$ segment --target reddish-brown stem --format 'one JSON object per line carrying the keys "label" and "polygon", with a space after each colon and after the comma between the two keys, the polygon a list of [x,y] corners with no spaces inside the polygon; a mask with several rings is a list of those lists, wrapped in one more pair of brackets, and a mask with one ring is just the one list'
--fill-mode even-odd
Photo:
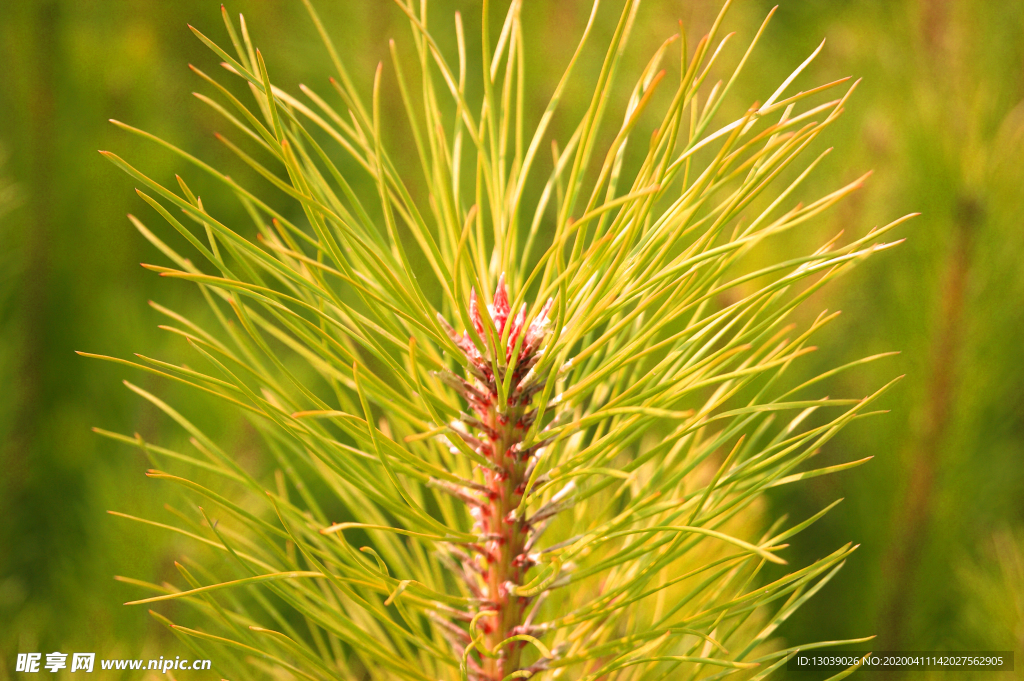
{"label": "reddish-brown stem", "polygon": [[[521,443],[526,430],[521,423],[526,410],[521,406],[510,408],[502,415],[492,404],[486,416],[487,423],[499,436],[491,442],[492,459],[501,472],[486,471],[486,483],[491,494],[483,524],[486,534],[492,537],[485,545],[484,555],[487,561],[486,577],[488,598],[493,602],[496,615],[485,619],[483,623],[484,639],[488,649],[492,651],[509,637],[516,634],[524,619],[527,599],[509,594],[509,585],[522,585],[524,575],[530,566],[524,550],[528,537],[528,526],[522,518],[514,519],[512,515],[519,504],[524,490],[527,462],[518,455],[516,445]],[[487,658],[483,661],[484,679],[498,681],[509,674],[520,669],[521,643],[517,641],[502,647],[495,658]]]}
{"label": "reddish-brown stem", "polygon": [[941,303],[942,315],[939,329],[935,336],[928,396],[922,426],[913,444],[909,481],[895,521],[896,534],[886,559],[886,572],[889,588],[882,615],[880,640],[890,649],[898,650],[907,637],[906,627],[914,584],[931,519],[935,482],[941,463],[942,449],[955,402],[957,386],[956,367],[959,354],[959,335],[964,323],[964,304],[970,269],[970,259],[975,233],[982,218],[982,208],[974,199],[961,198],[955,238],[949,258]]}
{"label": "reddish-brown stem", "polygon": [[[524,632],[524,621],[530,598],[515,595],[515,587],[522,586],[533,563],[526,552],[530,536],[529,522],[514,515],[525,492],[531,453],[519,451],[536,413],[530,405],[537,386],[524,385],[523,381],[539,357],[537,352],[546,334],[547,318],[554,302],[549,299],[529,326],[525,324],[526,305],[515,315],[510,309],[508,292],[502,274],[488,312],[498,338],[504,337],[505,347],[496,350],[504,356],[498,376],[493,375],[493,365],[486,356],[489,351],[477,346],[466,331],[459,335],[442,317],[438,319],[455,346],[463,353],[467,375],[464,380],[449,372],[441,372],[438,377],[467,401],[474,415],[462,417],[465,422],[454,428],[465,443],[490,460],[491,466],[482,469],[488,498],[471,508],[481,540],[475,547],[479,564],[474,571],[465,571],[470,592],[483,600],[479,613],[490,612],[476,620],[478,635],[470,677],[475,681],[499,681],[520,669],[524,641],[505,641]],[[470,316],[478,336],[483,336],[485,327],[476,294],[472,291],[469,306]],[[504,372],[511,372],[508,397],[499,401],[498,384],[508,375]]]}

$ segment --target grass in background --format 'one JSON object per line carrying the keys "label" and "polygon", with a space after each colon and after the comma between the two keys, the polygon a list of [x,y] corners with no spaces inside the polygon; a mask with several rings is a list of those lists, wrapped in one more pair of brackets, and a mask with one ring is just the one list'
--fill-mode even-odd
{"label": "grass in background", "polygon": [[[879,422],[873,429],[853,430],[836,447],[835,456],[847,456],[873,445],[886,452],[850,481],[823,479],[776,502],[785,508],[809,509],[848,483],[847,509],[810,530],[823,542],[849,536],[863,543],[862,553],[849,563],[860,589],[825,588],[826,598],[797,614],[784,633],[795,638],[824,628],[831,637],[882,633],[878,646],[946,651],[969,645],[996,648],[997,631],[984,646],[966,624],[977,594],[958,579],[964,566],[991,561],[991,532],[1004,524],[1021,527],[1024,492],[1024,413],[1019,396],[1024,385],[1024,367],[1016,360],[1024,319],[1014,311],[1024,297],[1022,173],[1016,160],[1021,150],[1024,47],[1020,42],[1024,13],[1017,3],[905,2],[848,4],[839,9],[815,2],[780,8],[779,27],[797,40],[810,26],[819,26],[836,61],[865,77],[862,103],[845,122],[840,145],[877,172],[862,196],[838,222],[882,220],[886,211],[919,207],[924,215],[906,233],[906,268],[864,267],[867,286],[861,291],[837,291],[843,332],[878,351],[895,337],[904,351],[897,361],[907,376],[906,387],[889,402],[909,419]],[[867,379],[871,370],[840,381]],[[826,352],[811,361],[836,361]]]}

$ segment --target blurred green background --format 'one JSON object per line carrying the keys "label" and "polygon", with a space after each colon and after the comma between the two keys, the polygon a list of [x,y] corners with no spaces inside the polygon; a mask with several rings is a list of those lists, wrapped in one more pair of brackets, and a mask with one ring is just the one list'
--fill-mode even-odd
{"label": "blurred green background", "polygon": [[[822,452],[829,464],[875,455],[869,466],[808,482],[773,498],[771,513],[804,518],[840,496],[847,501],[794,542],[792,562],[805,563],[849,540],[862,545],[842,573],[778,633],[793,642],[880,634],[875,650],[1016,650],[1018,678],[1024,678],[1024,86],[1024,4],[1018,0],[791,0],[783,2],[733,98],[742,105],[764,98],[827,36],[826,48],[797,88],[852,74],[865,79],[825,144],[837,147],[803,194],[811,198],[874,168],[869,185],[800,236],[817,242],[843,228],[850,237],[913,210],[924,214],[899,230],[908,241],[895,252],[873,259],[811,301],[807,315],[826,307],[845,312],[817,341],[821,349],[803,369],[809,373],[864,355],[897,349],[902,355],[834,380],[835,394],[866,394],[896,374],[908,375],[884,405],[893,413],[853,426]],[[162,257],[132,229],[124,214],[142,209],[129,180],[95,152],[110,148],[160,178],[186,169],[169,154],[122,133],[105,121],[112,117],[148,130],[222,167],[234,167],[211,135],[222,123],[189,93],[204,86],[185,66],[189,61],[214,72],[217,62],[185,26],[188,21],[219,41],[224,38],[218,3],[210,0],[14,0],[0,4],[0,143],[5,159],[0,175],[0,300],[0,679],[12,678],[16,652],[91,650],[105,657],[168,654],[167,634],[141,609],[120,606],[135,592],[110,578],[117,573],[157,582],[172,576],[181,543],[104,514],[109,508],[151,517],[161,510],[160,488],[145,479],[146,459],[89,431],[94,425],[168,443],[178,437],[118,381],[127,377],[175,404],[190,403],[207,428],[243,452],[256,449],[251,433],[224,410],[157,380],[74,355],[80,349],[125,357],[136,351],[160,358],[179,342],[156,328],[159,316],[144,303],[151,298],[178,310],[195,309],[201,302],[187,286],[166,283],[138,266]],[[323,87],[331,70],[299,0],[230,2],[229,11],[242,12],[278,83]],[[410,39],[401,15],[388,0],[321,2],[318,7],[356,78],[367,83],[390,38]],[[526,0],[524,12],[537,105],[542,106],[586,19],[590,4],[572,0]],[[692,40],[703,34],[718,10],[718,2],[647,0],[633,40],[634,68],[683,19]],[[733,60],[771,7],[771,2],[737,1],[726,23],[739,34]],[[452,8],[474,16],[474,2],[436,2],[438,17],[449,23]]]}

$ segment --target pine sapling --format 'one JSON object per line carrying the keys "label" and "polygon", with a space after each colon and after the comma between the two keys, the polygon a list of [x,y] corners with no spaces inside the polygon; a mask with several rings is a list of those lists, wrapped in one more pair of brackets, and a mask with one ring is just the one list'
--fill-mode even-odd
{"label": "pine sapling", "polygon": [[[137,182],[139,195],[195,252],[186,257],[133,215],[130,221],[170,262],[149,269],[197,285],[210,309],[210,325],[154,304],[193,351],[193,365],[145,358],[121,362],[218,396],[246,417],[274,471],[256,472],[171,406],[138,386],[128,385],[186,430],[194,451],[184,452],[103,430],[108,437],[140,447],[155,463],[149,477],[181,487],[190,502],[167,521],[140,521],[194,539],[198,556],[178,565],[182,587],[123,579],[154,594],[133,604],[180,600],[199,611],[191,627],[154,615],[227,677],[508,681],[519,678],[617,679],[712,678],[737,673],[764,679],[797,650],[768,643],[781,624],[837,572],[854,547],[847,545],[809,565],[782,572],[787,542],[834,506],[793,524],[762,522],[767,490],[858,465],[868,459],[814,469],[813,456],[889,387],[852,400],[816,396],[822,382],[879,354],[798,382],[789,379],[811,336],[836,315],[787,321],[809,296],[862,258],[893,245],[880,240],[902,220],[844,243],[839,236],[792,256],[774,237],[809,222],[862,185],[863,177],[809,203],[794,196],[827,151],[796,167],[818,135],[835,121],[854,88],[847,79],[789,93],[816,51],[776,91],[729,122],[719,112],[766,27],[767,19],[725,81],[707,78],[723,69],[722,13],[692,51],[683,32],[665,39],[622,96],[616,84],[629,68],[624,56],[640,2],[624,4],[585,102],[564,101],[599,20],[597,5],[543,112],[530,111],[521,0],[512,0],[499,30],[492,31],[483,2],[479,60],[467,53],[462,17],[455,14],[456,55],[445,54],[428,25],[427,1],[395,0],[410,21],[412,60],[392,42],[392,77],[379,65],[367,101],[312,7],[306,6],[333,62],[329,97],[303,85],[299,97],[276,85],[244,22],[223,17],[233,53],[192,29],[253,98],[252,105],[196,67],[214,95],[198,94],[239,138],[216,137],[269,187],[242,182],[147,132],[116,122],[194,165],[237,199],[252,225],[208,211],[184,177],[163,184],[112,153],[103,153]],[[407,124],[409,145],[395,149],[382,130]],[[387,86],[404,108],[404,117],[381,103]],[[556,115],[569,131],[561,140],[550,132]]]}

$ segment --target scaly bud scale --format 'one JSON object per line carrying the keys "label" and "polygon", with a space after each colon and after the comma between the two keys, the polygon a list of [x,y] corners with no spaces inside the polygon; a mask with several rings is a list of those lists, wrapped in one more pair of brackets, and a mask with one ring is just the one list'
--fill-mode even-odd
{"label": "scaly bud scale", "polygon": [[[467,375],[464,379],[448,373],[440,377],[465,399],[473,413],[463,420],[465,425],[476,430],[475,434],[465,433],[464,441],[475,444],[476,451],[490,460],[494,468],[484,468],[483,475],[488,497],[484,504],[471,507],[475,530],[482,539],[475,547],[478,570],[466,571],[467,578],[479,581],[469,586],[472,592],[481,594],[485,603],[479,608],[497,613],[480,618],[477,627],[490,651],[509,637],[523,632],[523,622],[530,599],[509,593],[511,588],[522,585],[533,562],[525,551],[532,531],[525,519],[515,517],[515,512],[526,490],[527,474],[538,448],[523,450],[520,446],[537,415],[531,404],[539,387],[530,371],[539,358],[540,347],[547,333],[552,301],[548,301],[526,329],[526,305],[512,316],[508,291],[503,273],[487,311],[494,325],[494,336],[501,340],[509,323],[501,373],[512,372],[509,394],[504,405],[499,404],[496,378],[487,348],[479,348],[466,331],[459,335],[443,318],[441,324],[455,345],[462,352]],[[523,642],[514,642],[500,648],[496,658],[480,655],[470,674],[474,681],[499,681],[519,668]],[[486,340],[484,321],[475,289],[470,295],[469,308],[470,319],[479,337]]]}

